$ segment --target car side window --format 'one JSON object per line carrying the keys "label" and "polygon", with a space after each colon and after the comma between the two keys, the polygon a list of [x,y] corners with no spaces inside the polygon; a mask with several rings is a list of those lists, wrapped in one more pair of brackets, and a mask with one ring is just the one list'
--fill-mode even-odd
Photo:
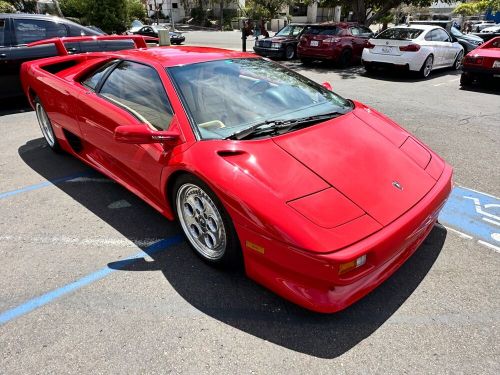
{"label": "car side window", "polygon": [[16,44],[19,45],[27,44],[36,41],[56,37],[63,37],[68,36],[68,30],[64,24],[51,21],[32,19],[14,19],[14,29],[16,40]]}
{"label": "car side window", "polygon": [[5,44],[6,40],[6,36],[5,38],[7,24],[5,19],[0,19],[0,47],[7,45]]}
{"label": "car side window", "polygon": [[107,63],[100,67],[95,71],[93,72],[81,81],[82,85],[94,91],[96,91],[98,85],[102,78],[103,77],[119,62],[118,60],[114,60]]}
{"label": "car side window", "polygon": [[436,33],[436,38],[435,40],[443,42],[450,42],[450,38],[447,32],[443,30],[438,29],[433,31]]}
{"label": "car side window", "polygon": [[356,27],[351,27],[350,30],[352,35],[354,36],[358,36],[360,34],[360,30]]}
{"label": "car side window", "polygon": [[434,30],[432,30],[426,34],[424,39],[427,41],[431,41],[435,40],[434,37]]}
{"label": "car side window", "polygon": [[99,92],[104,97],[132,113],[136,117],[141,121],[159,130],[163,130],[167,129],[171,121],[173,115],[173,111],[160,78],[156,70],[149,66],[138,63],[127,61],[122,61],[111,73],[103,84]]}

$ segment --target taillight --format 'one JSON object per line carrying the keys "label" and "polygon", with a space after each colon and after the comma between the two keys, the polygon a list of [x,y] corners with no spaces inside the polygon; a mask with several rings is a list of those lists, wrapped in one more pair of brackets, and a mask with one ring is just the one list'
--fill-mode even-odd
{"label": "taillight", "polygon": [[416,52],[420,50],[420,46],[421,45],[412,43],[406,46],[401,46],[399,47],[400,51],[405,52]]}
{"label": "taillight", "polygon": [[367,42],[367,45],[366,43],[365,48],[372,49],[376,46],[375,45],[369,42]]}
{"label": "taillight", "polygon": [[466,56],[465,61],[465,63],[469,64],[480,65],[483,63],[483,57],[473,56]]}
{"label": "taillight", "polygon": [[325,39],[324,40],[323,38],[322,43],[327,44],[331,44],[340,42],[342,40],[339,38],[330,37]]}

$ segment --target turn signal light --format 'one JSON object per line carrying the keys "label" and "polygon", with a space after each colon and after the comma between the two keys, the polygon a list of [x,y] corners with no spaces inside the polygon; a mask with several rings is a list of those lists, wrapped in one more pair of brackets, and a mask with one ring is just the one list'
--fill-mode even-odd
{"label": "turn signal light", "polygon": [[470,64],[474,64],[479,65],[483,63],[483,59],[482,57],[472,56],[467,56],[465,60],[466,63]]}
{"label": "turn signal light", "polygon": [[354,269],[358,268],[362,266],[366,263],[366,255],[363,255],[352,261],[345,263],[340,264],[339,267],[339,275],[345,274],[346,273]]}
{"label": "turn signal light", "polygon": [[420,46],[421,45],[412,43],[406,46],[401,46],[399,47],[400,51],[407,52],[416,52],[420,50]]}

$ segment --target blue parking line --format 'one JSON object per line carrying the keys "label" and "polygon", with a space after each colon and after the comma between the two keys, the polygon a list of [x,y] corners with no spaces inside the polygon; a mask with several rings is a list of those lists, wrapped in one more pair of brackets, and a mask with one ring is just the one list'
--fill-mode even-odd
{"label": "blue parking line", "polygon": [[500,247],[500,199],[493,196],[470,189],[457,186],[453,189],[444,207],[439,216],[439,220],[441,224],[465,234],[479,241],[481,241],[494,247]]}
{"label": "blue parking line", "polygon": [[80,288],[102,279],[112,273],[133,263],[138,259],[142,258],[146,255],[150,255],[161,251],[171,246],[181,243],[184,240],[182,236],[179,235],[161,240],[151,245],[142,251],[115,264],[116,269],[105,267],[64,286],[46,293],[40,296],[34,298],[18,306],[8,310],[0,314],[0,326],[12,320],[28,313]]}
{"label": "blue parking line", "polygon": [[2,199],[22,193],[40,189],[46,187],[59,184],[79,177],[85,177],[91,175],[95,173],[94,171],[88,171],[90,172],[85,172],[71,175],[59,178],[28,186],[14,190],[5,192],[0,194],[0,199]]}

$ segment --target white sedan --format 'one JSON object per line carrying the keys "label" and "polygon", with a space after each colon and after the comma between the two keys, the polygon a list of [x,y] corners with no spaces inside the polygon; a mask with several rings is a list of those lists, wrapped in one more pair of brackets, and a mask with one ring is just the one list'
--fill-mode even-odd
{"label": "white sedan", "polygon": [[432,70],[447,67],[460,68],[464,52],[463,47],[450,36],[446,30],[440,27],[431,25],[413,25],[409,26],[399,26],[387,29],[375,37],[370,39],[362,54],[362,62],[368,72],[377,67],[399,67],[420,73],[423,78],[428,77]]}

